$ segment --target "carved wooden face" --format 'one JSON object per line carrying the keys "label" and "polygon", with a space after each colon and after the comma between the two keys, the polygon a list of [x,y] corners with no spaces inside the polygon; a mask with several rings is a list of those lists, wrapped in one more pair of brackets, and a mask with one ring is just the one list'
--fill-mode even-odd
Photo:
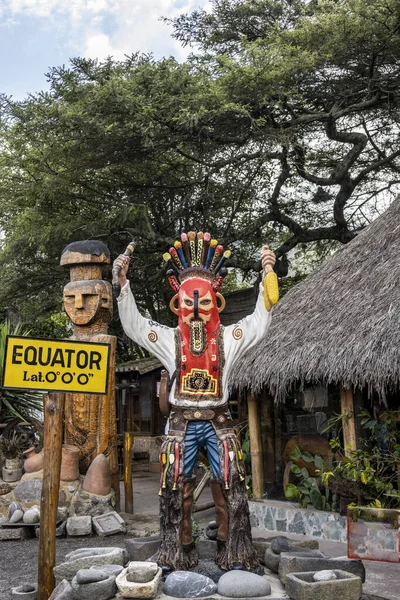
{"label": "carved wooden face", "polygon": [[111,315],[112,309],[112,294],[106,283],[98,280],[84,280],[82,281],[72,281],[65,286],[63,296],[63,301],[64,309],[71,321],[77,325],[87,325],[93,322],[100,312],[103,309]]}

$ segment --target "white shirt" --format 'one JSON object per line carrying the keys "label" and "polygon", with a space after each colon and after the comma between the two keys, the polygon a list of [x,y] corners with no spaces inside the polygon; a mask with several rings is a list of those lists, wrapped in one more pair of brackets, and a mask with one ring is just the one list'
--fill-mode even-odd
{"label": "white shirt", "polygon": [[[271,321],[271,313],[264,308],[263,288],[261,284],[254,312],[250,315],[242,319],[237,323],[223,328],[225,363],[222,378],[222,397],[217,400],[175,399],[175,380],[171,389],[169,400],[172,405],[191,408],[206,407],[215,407],[225,404],[228,400],[228,389],[229,377],[234,365],[241,359],[245,352],[260,342],[266,334]],[[118,308],[121,321],[125,333],[135,342],[143,347],[160,360],[169,373],[171,378],[176,368],[175,335],[175,329],[158,323],[142,316],[138,309],[128,281],[118,297]]]}

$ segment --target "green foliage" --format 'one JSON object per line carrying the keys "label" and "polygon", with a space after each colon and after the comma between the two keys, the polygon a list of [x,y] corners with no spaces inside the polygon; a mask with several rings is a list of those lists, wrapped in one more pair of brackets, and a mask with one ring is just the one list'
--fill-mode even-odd
{"label": "green foliage", "polygon": [[[293,464],[290,469],[297,477],[301,481],[296,485],[289,482],[286,487],[285,495],[288,500],[297,500],[304,509],[311,504],[318,510],[324,510],[328,511],[335,508],[337,498],[333,497],[328,488],[320,484],[317,478],[310,476],[306,467],[300,468],[297,464]],[[319,456],[314,456],[308,452],[302,452],[297,445],[290,455],[291,460],[295,461],[302,460],[309,464],[313,463],[316,469],[319,470],[323,468],[323,459]]]}
{"label": "green foliage", "polygon": [[23,447],[24,443],[20,439],[16,432],[12,432],[12,434],[8,438],[4,435],[0,437],[0,459],[6,459],[23,458]]}
{"label": "green foliage", "polygon": [[[15,417],[19,417],[23,420],[24,416],[31,416],[36,413],[42,411],[42,403],[40,394],[22,391],[17,391],[2,389],[0,391],[0,417],[2,421]],[[7,335],[12,335],[21,336],[28,335],[29,332],[23,331],[21,325],[12,327],[11,322],[7,320],[0,324],[0,378],[2,378]]]}
{"label": "green foliage", "polygon": [[[120,62],[73,59],[70,66],[49,69],[50,92],[32,95],[20,103],[3,97],[0,104],[0,227],[4,234],[0,251],[1,280],[0,307],[15,309],[25,323],[58,311],[66,273],[58,265],[64,245],[80,239],[99,238],[108,245],[114,259],[134,236],[138,243],[129,275],[140,306],[155,319],[169,322],[167,308],[171,293],[163,279],[161,256],[181,229],[208,230],[235,248],[230,266],[241,265],[243,278],[253,279],[259,264],[259,249],[266,241],[277,251],[279,275],[288,275],[288,253],[295,248],[311,253],[309,260],[313,267],[340,244],[349,242],[377,213],[378,200],[388,204],[397,191],[400,152],[398,147],[400,74],[397,0],[324,0],[319,2],[300,0],[214,0],[210,12],[198,10],[172,21],[175,37],[198,49],[185,63],[136,54]],[[305,274],[300,266],[287,287]]]}
{"label": "green foliage", "polygon": [[360,450],[345,452],[339,437],[332,438],[331,445],[337,454],[331,471],[323,470],[321,474],[323,482],[332,489],[338,491],[342,490],[343,495],[353,497],[355,503],[375,507],[398,508],[400,504],[399,472],[400,464],[400,432],[398,428],[398,411],[385,411],[377,418],[372,417],[367,409],[362,409],[360,416],[364,434],[360,442]]}

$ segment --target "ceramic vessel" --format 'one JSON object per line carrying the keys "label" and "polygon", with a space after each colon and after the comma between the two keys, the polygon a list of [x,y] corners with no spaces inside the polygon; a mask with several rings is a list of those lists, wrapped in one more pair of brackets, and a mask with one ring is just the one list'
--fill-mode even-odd
{"label": "ceramic vessel", "polygon": [[6,458],[5,461],[5,468],[9,470],[15,470],[20,469],[23,465],[23,459],[17,458]]}
{"label": "ceramic vessel", "polygon": [[35,449],[33,446],[24,451],[25,458],[24,467],[25,472],[28,473],[40,471],[43,467],[43,458],[44,458],[42,453],[36,453]]}
{"label": "ceramic vessel", "polygon": [[79,458],[80,452],[78,447],[72,445],[64,444],[62,447],[62,457],[61,466],[60,481],[73,481],[79,479]]}
{"label": "ceramic vessel", "polygon": [[108,460],[103,454],[99,454],[90,465],[82,485],[82,489],[93,494],[106,495],[110,493],[111,489],[111,479],[110,468]]}

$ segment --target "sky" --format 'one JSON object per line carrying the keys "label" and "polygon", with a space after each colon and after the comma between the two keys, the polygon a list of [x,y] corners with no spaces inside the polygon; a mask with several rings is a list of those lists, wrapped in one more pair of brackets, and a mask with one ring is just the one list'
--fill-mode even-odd
{"label": "sky", "polygon": [[171,38],[172,27],[160,21],[161,16],[169,18],[201,8],[210,9],[210,0],[0,0],[0,92],[20,101],[29,94],[48,89],[45,74],[52,67],[67,65],[71,57],[83,57],[101,60],[108,56],[120,60],[134,52],[153,53],[155,57],[172,56],[182,62],[190,51]]}

